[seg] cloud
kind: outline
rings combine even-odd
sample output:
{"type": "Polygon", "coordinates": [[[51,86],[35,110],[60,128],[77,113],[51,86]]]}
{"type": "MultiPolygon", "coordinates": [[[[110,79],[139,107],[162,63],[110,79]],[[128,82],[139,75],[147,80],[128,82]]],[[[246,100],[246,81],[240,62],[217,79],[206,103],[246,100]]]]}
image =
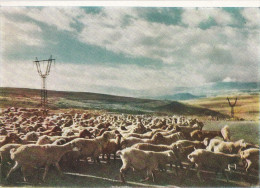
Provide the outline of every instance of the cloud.
{"type": "Polygon", "coordinates": [[[15,21],[11,20],[4,16],[1,16],[1,37],[2,49],[6,51],[8,49],[13,48],[17,48],[15,47],[20,45],[35,46],[42,46],[44,43],[41,36],[42,31],[40,27],[37,25],[33,23],[29,22],[15,21]]]}
{"type": "Polygon", "coordinates": [[[81,17],[84,14],[84,10],[80,8],[74,7],[40,7],[42,8],[34,7],[18,7],[20,8],[14,7],[9,8],[4,7],[3,9],[2,7],[2,14],[7,15],[9,15],[24,16],[33,20],[36,21],[46,24],[50,26],[54,26],[58,30],[64,31],[68,31],[72,32],[77,30],[72,25],[77,23],[77,19],[81,17]]]}
{"type": "MultiPolygon", "coordinates": [[[[135,65],[120,65],[114,66],[88,65],[80,65],[60,63],[52,67],[50,74],[47,78],[47,88],[53,90],[66,90],[81,91],[98,92],[112,94],[119,94],[113,90],[114,87],[118,88],[122,91],[127,91],[127,92],[121,94],[129,96],[128,91],[131,91],[133,96],[137,95],[142,96],[147,95],[151,96],[160,95],[162,92],[167,93],[171,92],[173,88],[185,84],[189,86],[196,85],[203,82],[203,77],[189,71],[181,71],[180,74],[172,74],[173,69],[165,68],[159,70],[151,68],[146,68],[135,65]],[[192,81],[186,79],[192,77],[192,81]]],[[[7,86],[10,87],[41,88],[41,80],[36,70],[36,67],[29,63],[21,61],[19,62],[10,61],[2,64],[0,80],[0,86],[3,87],[7,86]]]]}
{"type": "Polygon", "coordinates": [[[246,8],[241,11],[241,12],[244,17],[246,20],[246,25],[250,27],[258,27],[259,29],[260,25],[259,21],[260,19],[260,9],[258,8],[246,8]]]}
{"type": "Polygon", "coordinates": [[[227,25],[231,24],[234,20],[232,18],[230,14],[219,8],[186,8],[182,14],[182,22],[192,27],[196,27],[200,25],[199,24],[208,20],[211,18],[219,25],[227,25]]]}
{"type": "MultiPolygon", "coordinates": [[[[4,28],[11,33],[6,32],[9,37],[2,39],[6,43],[12,44],[11,50],[16,51],[15,45],[20,42],[31,46],[43,45],[43,39],[48,39],[48,35],[42,38],[42,34],[46,28],[57,36],[62,32],[67,38],[57,37],[57,50],[60,54],[72,52],[63,49],[73,41],[73,45],[79,46],[77,55],[71,54],[71,58],[67,64],[59,62],[48,78],[48,89],[64,90],[87,91],[114,94],[146,96],[155,96],[163,93],[169,94],[177,87],[184,86],[188,87],[197,86],[213,82],[226,81],[258,81],[259,43],[259,29],[256,28],[252,18],[258,12],[250,13],[244,9],[241,13],[248,21],[246,25],[236,26],[234,16],[222,9],[216,8],[182,9],[181,20],[173,22],[151,21],[141,14],[142,8],[126,8],[104,7],[95,12],[81,8],[63,8],[49,7],[37,8],[27,8],[4,10],[4,16],[9,15],[4,28]],[[87,56],[83,56],[81,64],[76,64],[76,58],[87,52],[82,43],[89,47],[97,47],[102,50],[100,56],[91,58],[91,65],[88,60],[87,56]],[[141,58],[152,59],[153,63],[157,62],[158,66],[144,66],[140,60],[133,65],[127,64],[128,60],[141,58]],[[114,57],[109,59],[110,64],[106,65],[108,53],[116,54],[124,59],[124,63],[114,57]],[[205,22],[210,18],[216,23],[209,27],[201,28],[200,23],[205,22]],[[24,20],[13,21],[18,14],[24,20]]],[[[2,77],[1,85],[6,86],[40,88],[40,79],[36,72],[35,68],[21,68],[29,64],[22,62],[13,63],[6,58],[3,64],[4,71],[2,77]],[[34,76],[30,75],[31,70],[35,72],[34,76]],[[22,77],[23,81],[15,81],[22,77]],[[37,78],[37,82],[31,82],[37,78]]],[[[160,11],[155,11],[158,16],[160,11]]]]}

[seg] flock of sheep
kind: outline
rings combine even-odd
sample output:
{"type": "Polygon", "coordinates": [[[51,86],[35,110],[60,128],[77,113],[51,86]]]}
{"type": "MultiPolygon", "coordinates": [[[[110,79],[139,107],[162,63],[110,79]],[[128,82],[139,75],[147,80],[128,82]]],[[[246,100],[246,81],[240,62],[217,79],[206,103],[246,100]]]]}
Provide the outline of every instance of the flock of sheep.
{"type": "Polygon", "coordinates": [[[36,169],[44,167],[44,173],[41,180],[46,181],[46,176],[51,165],[55,166],[61,175],[62,173],[60,165],[68,163],[77,166],[81,160],[87,163],[90,159],[98,163],[102,160],[110,161],[111,155],[113,155],[115,161],[119,155],[123,163],[120,172],[121,181],[125,183],[125,174],[129,169],[138,170],[145,170],[148,176],[143,180],[149,180],[156,181],[155,170],[167,171],[168,165],[175,167],[176,177],[180,168],[182,170],[185,163],[187,172],[191,169],[196,169],[199,180],[202,181],[200,171],[205,170],[223,173],[228,181],[228,175],[225,171],[233,166],[240,166],[246,174],[254,172],[258,173],[259,167],[259,146],[250,143],[246,143],[243,139],[235,141],[230,140],[231,134],[228,125],[218,131],[209,131],[203,130],[203,123],[195,119],[190,119],[180,116],[167,116],[159,117],[147,115],[137,115],[113,114],[84,111],[80,113],[73,111],[61,113],[50,113],[44,118],[41,111],[37,109],[15,108],[11,108],[3,109],[0,116],[0,146],[1,168],[0,172],[2,182],[7,182],[14,171],[21,169],[25,181],[28,181],[31,174],[35,173],[36,169]]]}

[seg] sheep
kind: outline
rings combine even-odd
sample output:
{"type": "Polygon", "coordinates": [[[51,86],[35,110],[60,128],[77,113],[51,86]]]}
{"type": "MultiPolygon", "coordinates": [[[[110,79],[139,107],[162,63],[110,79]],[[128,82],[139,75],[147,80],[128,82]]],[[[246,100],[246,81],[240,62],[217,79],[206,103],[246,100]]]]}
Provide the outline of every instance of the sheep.
{"type": "Polygon", "coordinates": [[[226,141],[230,141],[230,136],[231,138],[229,126],[227,125],[225,125],[221,130],[221,135],[222,135],[224,140],[226,141]]]}
{"type": "Polygon", "coordinates": [[[20,147],[21,146],[23,145],[19,144],[15,144],[11,143],[13,144],[7,144],[1,147],[0,150],[1,167],[1,177],[0,177],[1,179],[6,176],[7,170],[9,165],[13,163],[13,162],[10,156],[10,150],[14,148],[16,149],[20,147]]]}
{"type": "Polygon", "coordinates": [[[200,170],[207,169],[211,169],[215,171],[216,173],[219,171],[221,171],[225,176],[228,183],[229,179],[228,181],[228,176],[225,171],[225,170],[229,165],[230,164],[236,163],[240,163],[241,161],[240,155],[236,154],[227,154],[219,152],[215,153],[204,149],[197,149],[190,154],[189,153],[188,158],[191,162],[196,164],[197,166],[197,175],[200,181],[202,181],[200,174],[200,170]]]}
{"type": "Polygon", "coordinates": [[[214,151],[214,148],[222,142],[224,142],[222,140],[218,139],[211,139],[207,147],[206,146],[206,150],[210,151],[214,151]]]}
{"type": "Polygon", "coordinates": [[[86,158],[86,162],[87,161],[87,157],[91,157],[98,162],[100,162],[99,160],[99,156],[102,152],[103,148],[105,148],[107,145],[109,141],[109,139],[114,135],[110,132],[106,132],[101,136],[97,137],[94,139],[89,139],[79,138],[75,139],[72,141],[71,142],[75,144],[80,150],[79,154],[84,157],[86,158]]]}
{"type": "Polygon", "coordinates": [[[37,141],[39,137],[39,134],[33,131],[32,132],[28,132],[22,139],[23,140],[26,142],[27,141],[37,141]]]}
{"type": "Polygon", "coordinates": [[[45,135],[44,135],[40,137],[39,138],[36,143],[38,145],[51,144],[52,142],[51,138],[49,136],[45,135]]]}
{"type": "Polygon", "coordinates": [[[136,170],[147,170],[147,173],[148,177],[144,180],[148,180],[152,174],[153,182],[155,182],[155,176],[154,172],[156,168],[157,169],[159,165],[164,165],[167,163],[175,162],[176,158],[173,152],[173,151],[156,152],[150,151],[145,151],[133,148],[127,148],[125,149],[117,152],[117,155],[120,155],[121,158],[123,163],[122,167],[120,169],[120,174],[121,180],[124,184],[125,182],[125,172],[130,168],[132,168],[136,170]]]}
{"type": "Polygon", "coordinates": [[[242,140],[239,140],[235,142],[221,142],[216,146],[214,148],[214,152],[221,152],[229,154],[237,154],[241,148],[246,147],[246,142],[245,144],[244,139],[240,139],[242,140]]]}
{"type": "Polygon", "coordinates": [[[5,145],[14,141],[16,141],[17,135],[14,133],[8,133],[10,134],[6,135],[2,141],[0,141],[0,148],[5,145]]]}
{"type": "Polygon", "coordinates": [[[222,136],[221,131],[210,131],[200,130],[196,130],[192,132],[191,131],[190,136],[193,140],[197,140],[202,141],[206,138],[207,138],[211,139],[216,137],[218,136],[222,138],[223,138],[223,134],[222,136]]]}
{"type": "MultiPolygon", "coordinates": [[[[177,149],[176,145],[174,144],[176,143],[174,143],[170,145],[158,145],[146,143],[139,143],[134,145],[130,148],[134,148],[147,151],[161,152],[162,151],[172,150],[174,153],[176,157],[176,161],[175,164],[176,168],[175,171],[176,169],[176,174],[178,174],[177,166],[178,164],[181,165],[181,163],[177,149]]],[[[162,170],[167,168],[163,166],[160,166],[161,171],[162,170]]]]}
{"type": "Polygon", "coordinates": [[[186,147],[191,146],[196,148],[201,147],[199,148],[204,147],[205,149],[206,145],[205,147],[205,142],[203,141],[197,141],[183,140],[179,140],[175,142],[174,145],[178,148],[182,147],[186,147]]]}
{"type": "MultiPolygon", "coordinates": [[[[10,154],[11,152],[11,159],[15,161],[15,164],[11,169],[7,175],[6,179],[8,180],[9,176],[15,171],[19,168],[22,167],[22,169],[40,167],[45,166],[45,170],[43,176],[43,181],[45,181],[48,172],[50,164],[54,164],[61,175],[63,173],[62,172],[59,165],[59,162],[62,156],[66,153],[70,151],[78,151],[78,149],[75,144],[71,142],[64,145],[41,145],[33,144],[25,145],[21,146],[15,150],[16,149],[11,149],[10,154]]],[[[23,170],[24,181],[27,181],[26,175],[23,170]]]]}
{"type": "Polygon", "coordinates": [[[251,148],[240,152],[240,155],[243,161],[244,159],[246,162],[246,171],[248,174],[251,170],[253,168],[258,170],[259,168],[259,154],[260,150],[256,148],[251,148]]]}
{"type": "Polygon", "coordinates": [[[161,135],[163,134],[157,133],[155,134],[153,138],[156,141],[152,143],[167,145],[170,145],[178,140],[184,139],[184,136],[182,132],[178,132],[171,135],[165,136],[161,135]]]}
{"type": "Polygon", "coordinates": [[[116,139],[110,139],[106,147],[103,148],[103,155],[107,154],[106,155],[107,157],[107,161],[111,160],[110,159],[110,154],[114,154],[114,161],[116,158],[116,152],[121,149],[121,145],[120,144],[122,135],[118,134],[116,135],[116,139]]]}

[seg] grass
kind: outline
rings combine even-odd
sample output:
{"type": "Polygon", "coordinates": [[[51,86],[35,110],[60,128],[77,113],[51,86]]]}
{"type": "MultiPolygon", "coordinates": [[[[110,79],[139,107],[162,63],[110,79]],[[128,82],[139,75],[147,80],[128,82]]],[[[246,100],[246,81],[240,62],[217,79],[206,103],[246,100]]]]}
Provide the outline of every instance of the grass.
{"type": "MultiPolygon", "coordinates": [[[[105,110],[109,112],[125,113],[134,114],[144,114],[151,113],[169,115],[192,115],[201,116],[210,115],[215,117],[226,118],[227,116],[222,114],[206,108],[196,107],[178,102],[174,101],[160,100],[142,99],[138,98],[117,96],[101,94],[94,93],[80,92],[48,91],[48,107],[51,109],[66,109],[71,108],[88,109],[105,110]]],[[[39,106],[40,98],[39,96],[40,92],[39,90],[19,88],[0,88],[0,108],[13,107],[11,106],[20,107],[35,107],[39,106]]]]}
{"type": "MultiPolygon", "coordinates": [[[[242,118],[246,120],[252,120],[256,121],[259,120],[259,94],[245,94],[241,95],[237,95],[238,99],[235,108],[234,106],[234,111],[235,117],[240,118],[242,118]]],[[[192,100],[182,101],[184,103],[196,106],[210,109],[221,113],[224,114],[230,115],[231,110],[227,101],[227,96],[219,96],[219,97],[204,98],[192,100]]],[[[236,96],[228,96],[231,100],[231,103],[233,103],[236,96]]]]}

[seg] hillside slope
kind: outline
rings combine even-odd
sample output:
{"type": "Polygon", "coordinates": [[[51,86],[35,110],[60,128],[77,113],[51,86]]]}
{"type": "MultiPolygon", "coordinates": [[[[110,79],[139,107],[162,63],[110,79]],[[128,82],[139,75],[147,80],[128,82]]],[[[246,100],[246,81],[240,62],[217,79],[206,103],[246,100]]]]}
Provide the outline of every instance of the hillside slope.
{"type": "MultiPolygon", "coordinates": [[[[174,114],[185,115],[194,115],[203,116],[207,115],[216,116],[223,118],[227,117],[227,116],[209,109],[204,108],[196,107],[178,102],[165,100],[156,100],[135,98],[94,93],[82,92],[49,91],[48,92],[48,104],[49,108],[54,109],[75,108],[88,109],[92,109],[105,110],[110,112],[133,113],[137,114],[146,113],[174,114]]],[[[35,89],[15,88],[0,88],[0,108],[12,106],[25,107],[39,107],[40,97],[40,90],[35,89]]]]}

